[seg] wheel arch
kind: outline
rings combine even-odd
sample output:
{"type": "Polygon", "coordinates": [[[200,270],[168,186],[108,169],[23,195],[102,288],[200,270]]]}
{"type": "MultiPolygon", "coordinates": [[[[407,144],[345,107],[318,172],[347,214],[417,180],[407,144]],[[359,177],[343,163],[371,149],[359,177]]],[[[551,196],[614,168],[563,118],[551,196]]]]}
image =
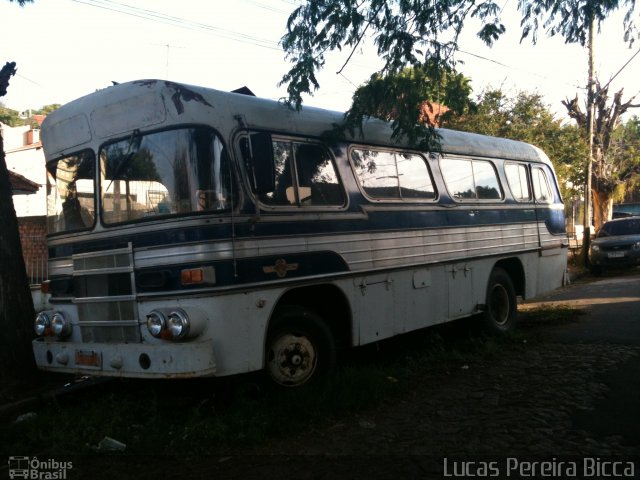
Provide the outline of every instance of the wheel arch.
{"type": "Polygon", "coordinates": [[[500,268],[505,271],[510,278],[514,287],[516,295],[525,297],[526,285],[525,270],[519,258],[508,258],[507,259],[503,259],[495,263],[493,270],[500,268]]]}
{"type": "Polygon", "coordinates": [[[270,318],[267,333],[272,326],[276,311],[283,306],[294,305],[307,308],[318,314],[324,321],[334,337],[338,349],[348,348],[352,343],[352,316],[350,306],[346,296],[340,288],[332,284],[320,284],[290,288],[277,301],[270,318]]]}

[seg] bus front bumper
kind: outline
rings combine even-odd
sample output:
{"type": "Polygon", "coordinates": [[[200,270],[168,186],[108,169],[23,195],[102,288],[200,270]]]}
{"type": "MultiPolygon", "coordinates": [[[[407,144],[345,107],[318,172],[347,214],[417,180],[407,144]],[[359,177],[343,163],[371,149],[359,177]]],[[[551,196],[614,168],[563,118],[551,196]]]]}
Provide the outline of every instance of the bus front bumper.
{"type": "Polygon", "coordinates": [[[213,376],[216,372],[216,364],[211,340],[160,344],[121,344],[87,343],[82,344],[53,341],[40,338],[33,341],[32,345],[37,366],[44,370],[85,375],[148,378],[189,378],[205,376],[213,376]]]}

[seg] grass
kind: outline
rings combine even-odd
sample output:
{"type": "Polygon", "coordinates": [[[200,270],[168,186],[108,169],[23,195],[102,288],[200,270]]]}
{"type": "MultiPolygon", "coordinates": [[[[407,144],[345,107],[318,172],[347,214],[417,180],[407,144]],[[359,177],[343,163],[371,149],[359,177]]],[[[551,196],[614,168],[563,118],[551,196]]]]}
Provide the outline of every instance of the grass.
{"type": "Polygon", "coordinates": [[[525,312],[522,328],[503,337],[487,336],[477,331],[470,322],[458,322],[397,337],[378,344],[349,351],[341,360],[339,370],[322,384],[294,390],[279,390],[265,386],[258,375],[244,375],[227,379],[184,381],[150,381],[116,380],[61,397],[39,408],[35,417],[16,424],[3,422],[0,432],[0,450],[6,454],[56,455],[93,453],[101,439],[108,436],[127,444],[126,453],[156,454],[209,453],[213,450],[222,451],[229,446],[264,444],[268,440],[328,426],[409,390],[416,377],[459,369],[464,364],[498,358],[508,348],[523,348],[524,340],[535,337],[531,330],[544,325],[575,321],[576,310],[560,307],[546,307],[525,312]]]}

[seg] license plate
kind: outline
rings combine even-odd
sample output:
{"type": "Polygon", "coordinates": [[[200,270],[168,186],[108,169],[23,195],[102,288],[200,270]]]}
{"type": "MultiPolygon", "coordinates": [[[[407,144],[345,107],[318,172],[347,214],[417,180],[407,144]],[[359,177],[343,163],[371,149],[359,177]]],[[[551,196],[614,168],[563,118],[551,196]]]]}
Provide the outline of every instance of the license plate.
{"type": "Polygon", "coordinates": [[[101,356],[99,352],[91,351],[76,351],[75,357],[75,361],[76,365],[82,366],[97,367],[97,368],[101,367],[101,356]]]}
{"type": "Polygon", "coordinates": [[[621,251],[616,251],[618,252],[609,252],[608,254],[608,258],[621,258],[625,256],[625,253],[621,251]]]}

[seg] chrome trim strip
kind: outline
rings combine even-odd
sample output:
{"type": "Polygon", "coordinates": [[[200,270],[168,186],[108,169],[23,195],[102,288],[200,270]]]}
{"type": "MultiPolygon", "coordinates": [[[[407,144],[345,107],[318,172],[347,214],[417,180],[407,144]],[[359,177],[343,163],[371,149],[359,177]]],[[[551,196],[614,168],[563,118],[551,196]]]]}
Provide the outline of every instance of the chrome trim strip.
{"type": "Polygon", "coordinates": [[[116,296],[94,297],[81,297],[73,298],[73,304],[96,303],[119,302],[126,301],[136,301],[136,295],[123,295],[121,296],[116,296]]]}
{"type": "Polygon", "coordinates": [[[134,269],[132,265],[125,267],[99,268],[84,270],[80,270],[78,269],[73,271],[73,276],[80,276],[95,275],[115,273],[130,273],[134,271],[134,269]]]}

